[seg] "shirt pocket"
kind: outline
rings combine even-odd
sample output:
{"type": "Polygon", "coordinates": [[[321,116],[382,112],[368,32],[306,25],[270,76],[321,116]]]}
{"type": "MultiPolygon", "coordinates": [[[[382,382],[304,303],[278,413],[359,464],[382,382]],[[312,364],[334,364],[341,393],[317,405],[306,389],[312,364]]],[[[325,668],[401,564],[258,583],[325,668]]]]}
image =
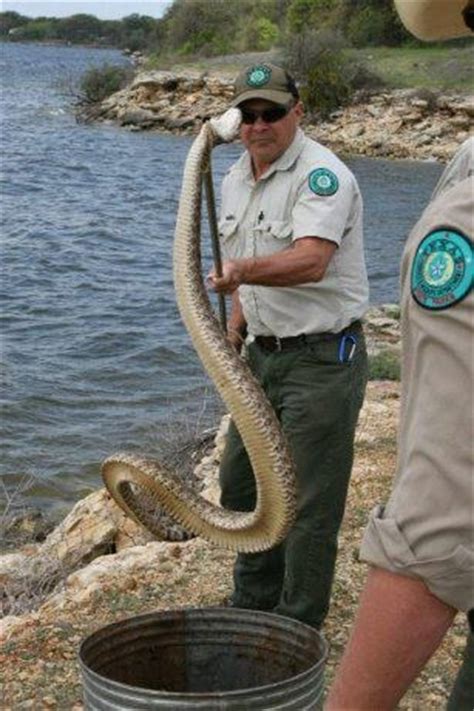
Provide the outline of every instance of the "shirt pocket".
{"type": "Polygon", "coordinates": [[[254,230],[254,234],[256,242],[256,251],[257,255],[263,255],[275,253],[290,246],[292,242],[293,230],[292,223],[288,221],[277,220],[261,222],[254,230]]]}
{"type": "Polygon", "coordinates": [[[233,259],[241,257],[241,245],[239,248],[238,232],[239,222],[235,219],[222,219],[218,225],[218,229],[219,237],[224,258],[228,259],[233,258],[233,259]]]}

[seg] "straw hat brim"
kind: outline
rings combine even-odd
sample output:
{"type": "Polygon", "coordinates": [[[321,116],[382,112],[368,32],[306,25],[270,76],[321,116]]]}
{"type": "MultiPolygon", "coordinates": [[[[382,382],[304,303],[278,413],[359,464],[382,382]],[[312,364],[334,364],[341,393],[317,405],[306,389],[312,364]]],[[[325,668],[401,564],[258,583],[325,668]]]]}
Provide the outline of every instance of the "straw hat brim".
{"type": "Polygon", "coordinates": [[[472,35],[472,31],[466,25],[463,18],[462,12],[466,5],[466,0],[395,0],[395,6],[402,22],[408,31],[421,40],[440,40],[472,35]]]}

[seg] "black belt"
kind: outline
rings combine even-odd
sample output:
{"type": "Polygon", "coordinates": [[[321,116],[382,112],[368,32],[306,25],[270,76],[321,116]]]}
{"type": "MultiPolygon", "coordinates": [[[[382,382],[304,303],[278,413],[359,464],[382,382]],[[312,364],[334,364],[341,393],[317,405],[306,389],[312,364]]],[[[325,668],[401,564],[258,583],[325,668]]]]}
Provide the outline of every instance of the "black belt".
{"type": "Polygon", "coordinates": [[[272,352],[277,352],[289,350],[295,350],[303,347],[307,344],[336,340],[347,334],[356,334],[360,332],[363,326],[359,320],[352,323],[338,333],[326,332],[314,334],[301,334],[296,336],[280,338],[273,336],[255,336],[255,343],[262,349],[272,352]]]}

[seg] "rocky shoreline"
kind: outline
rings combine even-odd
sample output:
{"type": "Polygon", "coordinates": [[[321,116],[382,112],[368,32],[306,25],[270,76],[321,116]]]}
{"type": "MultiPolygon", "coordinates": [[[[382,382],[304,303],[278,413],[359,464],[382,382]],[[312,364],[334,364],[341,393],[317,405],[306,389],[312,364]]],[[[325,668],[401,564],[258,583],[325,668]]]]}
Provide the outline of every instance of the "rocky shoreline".
{"type": "MultiPolygon", "coordinates": [[[[309,135],[341,154],[417,160],[448,161],[459,145],[474,131],[474,96],[433,92],[421,89],[384,91],[361,91],[356,94],[351,105],[335,112],[325,122],[313,122],[310,117],[305,118],[304,127],[309,135]]],[[[110,122],[134,131],[153,130],[187,135],[196,133],[204,120],[220,114],[227,109],[232,93],[233,75],[214,71],[140,71],[126,88],[112,95],[97,105],[79,107],[78,120],[110,122]]]]}

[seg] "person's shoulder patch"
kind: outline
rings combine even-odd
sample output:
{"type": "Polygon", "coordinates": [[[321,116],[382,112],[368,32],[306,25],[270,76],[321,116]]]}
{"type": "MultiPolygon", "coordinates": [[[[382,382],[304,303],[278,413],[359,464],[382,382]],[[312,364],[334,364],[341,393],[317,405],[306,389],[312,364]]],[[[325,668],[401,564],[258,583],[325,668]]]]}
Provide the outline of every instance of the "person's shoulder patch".
{"type": "Polygon", "coordinates": [[[308,177],[308,182],[310,190],[317,195],[322,196],[330,196],[335,194],[339,188],[339,181],[336,175],[330,170],[326,168],[319,168],[311,171],[308,177]]]}
{"type": "Polygon", "coordinates": [[[411,275],[411,293],[415,301],[424,308],[436,311],[449,308],[464,299],[471,289],[473,282],[473,248],[468,238],[460,232],[450,229],[440,229],[426,235],[419,244],[412,264],[411,275]]]}

